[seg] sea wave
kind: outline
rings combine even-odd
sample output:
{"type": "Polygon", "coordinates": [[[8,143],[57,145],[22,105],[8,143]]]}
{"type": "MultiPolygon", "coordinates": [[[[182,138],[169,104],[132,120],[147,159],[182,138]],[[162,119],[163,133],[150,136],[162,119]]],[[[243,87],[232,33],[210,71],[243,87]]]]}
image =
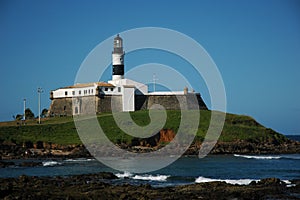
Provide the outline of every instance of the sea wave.
{"type": "MultiPolygon", "coordinates": [[[[252,181],[257,182],[261,181],[257,179],[218,179],[208,178],[201,176],[197,178],[196,178],[195,182],[198,183],[214,182],[215,181],[225,182],[229,184],[247,185],[249,185],[252,181]]],[[[288,180],[282,180],[286,185],[286,187],[292,187],[296,185],[294,184],[293,184],[288,180]]]]}
{"type": "Polygon", "coordinates": [[[123,173],[116,173],[115,175],[119,178],[128,178],[133,176],[134,175],[129,172],[125,172],[123,173]]]}
{"type": "Polygon", "coordinates": [[[64,160],[67,162],[82,162],[95,161],[95,159],[80,158],[79,158],[77,159],[70,159],[64,160]]]}
{"type": "Polygon", "coordinates": [[[151,175],[147,174],[143,175],[135,175],[129,172],[123,172],[125,173],[120,173],[114,174],[119,178],[128,178],[137,180],[141,180],[158,181],[166,181],[168,177],[171,177],[168,175],[151,175]]]}
{"type": "Polygon", "coordinates": [[[46,161],[41,163],[44,165],[42,166],[46,167],[50,166],[61,165],[62,163],[55,161],[46,161]]]}
{"type": "Polygon", "coordinates": [[[168,175],[154,175],[156,176],[150,175],[136,175],[131,178],[133,179],[139,180],[143,180],[158,181],[166,181],[168,177],[171,177],[168,175]]]}
{"type": "Polygon", "coordinates": [[[234,154],[235,157],[240,157],[250,159],[261,159],[265,160],[278,159],[282,158],[282,156],[269,156],[263,155],[265,156],[258,155],[260,156],[256,155],[257,156],[253,155],[246,155],[234,154]]]}
{"type": "Polygon", "coordinates": [[[227,182],[225,183],[232,184],[244,185],[248,185],[253,181],[255,181],[256,182],[260,180],[250,179],[218,179],[208,178],[200,176],[201,177],[196,178],[195,182],[198,183],[202,183],[218,181],[227,182]]]}

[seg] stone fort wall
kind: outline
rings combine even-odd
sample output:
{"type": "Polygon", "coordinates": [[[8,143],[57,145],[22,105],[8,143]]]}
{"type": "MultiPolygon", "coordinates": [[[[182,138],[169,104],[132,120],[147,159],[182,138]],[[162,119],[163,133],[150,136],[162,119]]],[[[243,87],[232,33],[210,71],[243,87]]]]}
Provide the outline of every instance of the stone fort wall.
{"type": "MultiPolygon", "coordinates": [[[[76,114],[91,114],[96,110],[97,113],[107,112],[111,112],[113,107],[113,111],[122,111],[122,95],[113,95],[115,96],[108,95],[103,96],[95,96],[79,97],[72,100],[72,98],[62,98],[52,99],[52,101],[48,112],[49,116],[70,116],[76,114]]],[[[162,106],[167,110],[185,110],[196,109],[207,110],[207,106],[202,99],[199,93],[192,94],[188,93],[189,94],[177,95],[135,95],[135,110],[147,110],[154,106],[158,104],[162,106]]]]}
{"type": "Polygon", "coordinates": [[[207,106],[206,105],[202,99],[199,93],[194,94],[174,95],[146,95],[148,96],[142,95],[136,95],[135,97],[136,101],[135,108],[137,110],[149,110],[153,105],[154,107],[156,103],[162,106],[167,110],[187,110],[196,109],[207,110],[207,106]]]}

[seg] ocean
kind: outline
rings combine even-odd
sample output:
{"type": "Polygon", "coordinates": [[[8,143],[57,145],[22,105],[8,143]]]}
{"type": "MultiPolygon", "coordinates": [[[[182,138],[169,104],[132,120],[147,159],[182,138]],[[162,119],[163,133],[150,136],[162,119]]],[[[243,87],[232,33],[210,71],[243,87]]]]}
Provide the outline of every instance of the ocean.
{"type": "MultiPolygon", "coordinates": [[[[112,172],[120,178],[109,182],[113,184],[120,184],[127,183],[135,185],[146,184],[150,184],[155,187],[161,187],[195,183],[215,181],[223,181],[234,184],[248,184],[252,181],[257,181],[264,178],[275,177],[289,183],[289,180],[296,179],[300,179],[300,154],[276,155],[243,155],[236,154],[232,155],[210,155],[202,159],[195,156],[190,156],[182,157],[172,164],[165,168],[144,174],[137,174],[133,173],[116,171],[102,164],[98,161],[94,159],[87,159],[83,158],[79,159],[51,160],[47,159],[41,160],[31,160],[33,162],[43,162],[42,166],[28,167],[23,167],[15,166],[2,168],[0,172],[0,177],[17,177],[21,175],[36,176],[64,176],[95,173],[102,172],[112,172]]],[[[13,160],[16,164],[31,161],[29,160],[13,160]]]]}
{"type": "Polygon", "coordinates": [[[286,135],[286,137],[292,140],[299,141],[300,143],[300,135],[286,135]]]}

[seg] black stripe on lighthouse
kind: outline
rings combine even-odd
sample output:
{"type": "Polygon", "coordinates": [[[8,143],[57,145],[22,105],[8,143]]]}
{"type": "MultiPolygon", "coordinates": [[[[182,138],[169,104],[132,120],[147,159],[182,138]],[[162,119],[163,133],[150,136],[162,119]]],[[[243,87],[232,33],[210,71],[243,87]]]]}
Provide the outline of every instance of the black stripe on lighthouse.
{"type": "Polygon", "coordinates": [[[113,75],[124,75],[124,65],[113,65],[113,75]]]}

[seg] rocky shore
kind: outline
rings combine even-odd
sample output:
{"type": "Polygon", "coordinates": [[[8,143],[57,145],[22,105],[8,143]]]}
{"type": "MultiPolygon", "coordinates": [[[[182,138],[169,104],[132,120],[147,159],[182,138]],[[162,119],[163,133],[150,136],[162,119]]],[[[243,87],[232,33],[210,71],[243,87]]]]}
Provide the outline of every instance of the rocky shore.
{"type": "Polygon", "coordinates": [[[21,176],[17,178],[0,178],[0,199],[12,199],[111,199],[197,199],[282,199],[296,199],[300,198],[300,180],[292,180],[290,186],[278,179],[274,178],[263,179],[258,182],[253,182],[248,185],[234,185],[223,182],[219,182],[199,183],[195,184],[160,188],[155,188],[148,184],[144,185],[116,184],[109,182],[112,180],[118,179],[115,175],[111,173],[104,172],[95,174],[70,176],[71,177],[35,177],[21,176]]]}
{"type": "MultiPolygon", "coordinates": [[[[82,145],[59,145],[42,143],[26,145],[27,144],[19,145],[11,142],[9,143],[5,142],[0,145],[0,160],[16,159],[37,158],[88,158],[92,157],[88,150],[82,145]]],[[[300,142],[291,140],[287,140],[286,142],[278,144],[273,141],[263,143],[255,142],[242,141],[228,142],[218,142],[215,146],[210,153],[213,154],[289,154],[300,153],[300,142]]],[[[143,153],[144,152],[155,151],[161,147],[158,142],[156,146],[150,145],[144,141],[136,142],[135,141],[135,145],[117,144],[120,148],[130,151],[143,153]]],[[[198,155],[199,151],[201,147],[201,143],[193,143],[188,149],[185,153],[185,155],[198,155]]],[[[105,153],[107,147],[104,145],[100,147],[95,147],[97,150],[105,153]]],[[[104,155],[107,156],[112,156],[110,155],[104,155]]],[[[170,156],[172,153],[170,151],[170,156]]]]}

